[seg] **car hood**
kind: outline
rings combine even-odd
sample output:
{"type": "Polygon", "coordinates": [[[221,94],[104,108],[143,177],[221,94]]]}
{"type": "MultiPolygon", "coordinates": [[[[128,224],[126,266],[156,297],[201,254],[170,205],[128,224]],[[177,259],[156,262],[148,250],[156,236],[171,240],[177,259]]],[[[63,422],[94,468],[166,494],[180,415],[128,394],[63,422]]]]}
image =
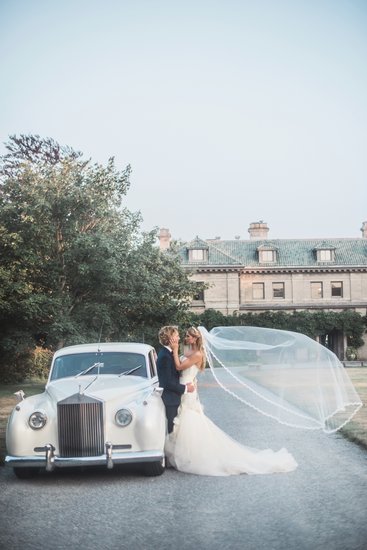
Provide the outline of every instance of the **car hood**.
{"type": "Polygon", "coordinates": [[[50,382],[46,388],[47,393],[58,402],[76,393],[80,393],[104,400],[109,400],[119,396],[124,400],[130,400],[134,398],[135,394],[140,393],[152,388],[152,381],[145,378],[130,375],[121,377],[113,375],[102,375],[100,376],[86,376],[75,378],[65,378],[50,382]]]}

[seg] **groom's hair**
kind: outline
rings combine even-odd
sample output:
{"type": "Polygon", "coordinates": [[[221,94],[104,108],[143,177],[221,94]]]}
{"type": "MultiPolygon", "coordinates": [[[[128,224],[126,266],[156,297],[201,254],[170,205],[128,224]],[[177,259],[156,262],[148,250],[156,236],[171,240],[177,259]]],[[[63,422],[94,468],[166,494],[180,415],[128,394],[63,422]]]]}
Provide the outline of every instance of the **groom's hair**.
{"type": "Polygon", "coordinates": [[[174,333],[178,332],[178,327],[176,326],[165,326],[160,329],[158,334],[159,342],[164,346],[168,346],[170,342],[170,339],[174,333]]]}

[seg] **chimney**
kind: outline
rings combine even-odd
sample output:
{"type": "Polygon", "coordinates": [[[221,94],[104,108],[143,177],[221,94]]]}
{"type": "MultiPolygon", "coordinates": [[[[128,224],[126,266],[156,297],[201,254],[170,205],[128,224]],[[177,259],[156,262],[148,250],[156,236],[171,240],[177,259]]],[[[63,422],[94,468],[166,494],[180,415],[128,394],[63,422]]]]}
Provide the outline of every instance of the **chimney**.
{"type": "Polygon", "coordinates": [[[170,235],[169,229],[165,228],[160,228],[159,234],[158,239],[159,237],[159,245],[161,250],[165,250],[169,249],[170,245],[171,233],[170,235]]]}
{"type": "Polygon", "coordinates": [[[248,231],[250,235],[250,239],[267,239],[269,230],[267,223],[262,221],[250,223],[250,225],[248,231]]]}
{"type": "Polygon", "coordinates": [[[364,221],[362,224],[361,230],[362,232],[362,238],[363,238],[367,239],[367,221],[364,221]]]}

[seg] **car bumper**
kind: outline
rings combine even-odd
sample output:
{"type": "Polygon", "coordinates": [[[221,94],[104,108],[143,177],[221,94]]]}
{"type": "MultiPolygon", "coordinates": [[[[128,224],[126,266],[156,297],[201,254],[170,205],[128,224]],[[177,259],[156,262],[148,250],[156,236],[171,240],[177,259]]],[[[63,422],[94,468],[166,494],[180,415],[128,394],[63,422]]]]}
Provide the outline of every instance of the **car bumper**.
{"type": "Polygon", "coordinates": [[[45,445],[45,455],[17,456],[7,455],[5,458],[5,465],[16,468],[28,467],[43,468],[49,471],[59,468],[91,466],[104,466],[110,470],[116,464],[138,463],[149,462],[157,462],[164,461],[164,452],[155,450],[141,451],[128,451],[122,452],[114,451],[112,444],[106,444],[106,453],[99,456],[75,457],[60,457],[54,454],[54,449],[52,445],[45,445]]]}

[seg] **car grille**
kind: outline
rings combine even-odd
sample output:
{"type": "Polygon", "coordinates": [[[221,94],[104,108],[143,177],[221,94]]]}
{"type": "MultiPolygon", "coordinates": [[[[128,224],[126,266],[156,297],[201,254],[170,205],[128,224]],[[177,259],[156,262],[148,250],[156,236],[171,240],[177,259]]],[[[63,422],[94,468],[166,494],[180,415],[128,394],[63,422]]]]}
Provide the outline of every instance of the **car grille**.
{"type": "Polygon", "coordinates": [[[93,398],[80,394],[76,394],[58,403],[58,426],[59,452],[61,457],[74,457],[97,456],[104,454],[104,445],[103,402],[93,398]]]}

